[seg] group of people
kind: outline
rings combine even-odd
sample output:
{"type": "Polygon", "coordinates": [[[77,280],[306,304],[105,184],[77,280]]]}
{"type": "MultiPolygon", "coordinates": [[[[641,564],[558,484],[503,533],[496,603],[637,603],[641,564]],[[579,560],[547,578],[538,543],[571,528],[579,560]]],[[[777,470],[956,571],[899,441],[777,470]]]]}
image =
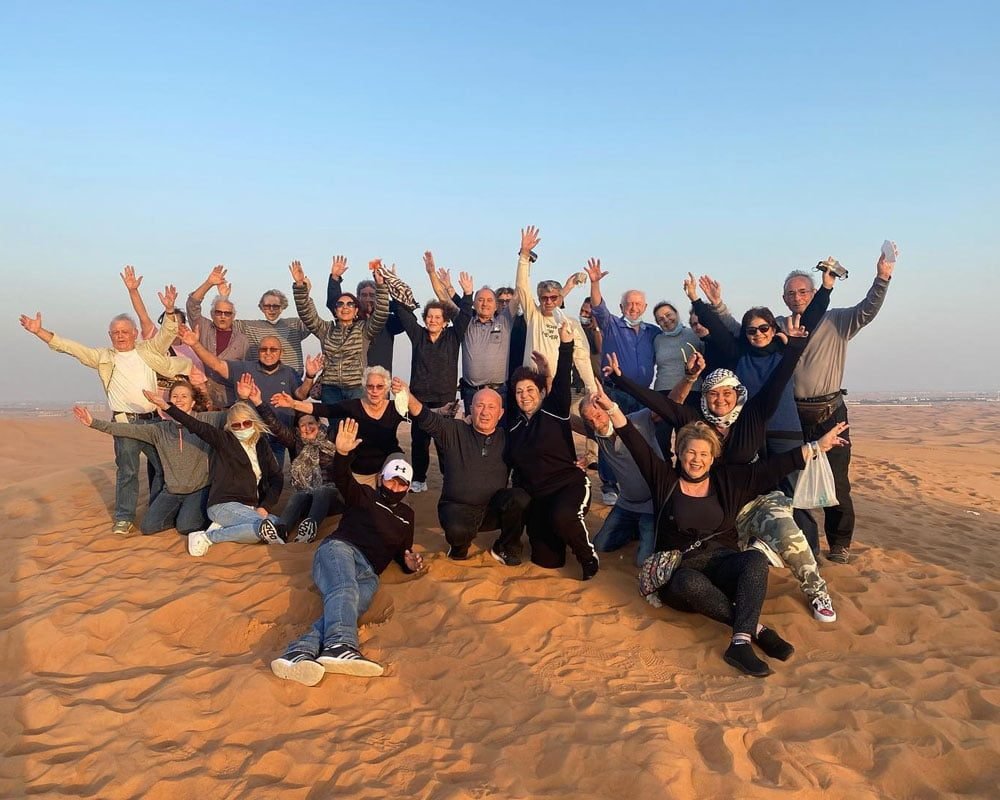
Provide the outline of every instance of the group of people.
{"type": "Polygon", "coordinates": [[[426,491],[430,442],[435,444],[443,482],[437,510],[452,561],[469,559],[479,532],[498,531],[488,553],[503,566],[521,565],[525,532],[532,563],[548,569],[563,567],[571,551],[585,581],[599,574],[600,554],[637,541],[636,562],[643,569],[667,551],[677,553],[673,570],[648,600],[719,620],[733,630],[724,660],[751,676],[771,672],[752,645],[771,658],[788,659],[794,648],[760,622],[769,566],[789,566],[819,622],[835,622],[836,612],[818,566],[819,526],[809,510],[792,508],[796,475],[808,461],[827,451],[836,484],[837,505],[824,509],[828,561],[848,563],[855,522],[849,480],[850,444],[842,383],[848,341],[878,313],[892,275],[895,252],[879,257],[874,282],[863,300],[851,308],[829,308],[836,271],[791,272],[781,295],[791,314],[777,317],[766,307],[751,307],[737,323],[723,301],[717,280],[689,275],[682,285],[691,305],[686,326],[676,305],[660,301],[648,323],[645,292],[626,290],[614,314],[600,290],[607,273],[596,258],[563,283],[547,278],[530,287],[540,233],[532,226],[522,230],[514,287],[476,288],[471,274],[459,274],[459,292],[428,251],[423,262],[436,298],[419,306],[409,285],[377,259],[354,293],[343,290],[347,258],[334,256],[327,287],[328,321],[310,297],[312,285],[298,261],[289,265],[296,316],[283,316],[290,300],[275,288],[260,297],[261,319],[238,319],[225,267],[215,267],[179,310],[173,285],[158,293],[164,312],[154,324],[140,294],[142,279],[130,266],[121,274],[138,320],[121,313],[110,322],[111,347],[87,347],[44,329],[41,314],[21,317],[21,326],[55,349],[97,370],[107,395],[111,421],[96,419],[82,406],[73,410],[82,423],[113,436],[117,472],[113,535],[135,536],[141,453],[146,454],[150,504],[138,527],[144,535],[173,528],[186,535],[189,554],[202,557],[215,544],[312,542],[327,516],[341,517],[314,555],[313,577],[323,597],[323,615],[270,666],[276,675],[314,686],[327,672],[377,676],[384,669],[360,651],[357,625],[391,560],[411,574],[423,571],[423,559],[414,549],[414,516],[406,495],[426,491]],[[412,347],[409,383],[391,374],[394,336],[406,334],[412,347]],[[595,537],[587,527],[594,470],[609,513],[595,537]],[[577,285],[590,283],[578,320],[566,312],[567,296],[577,285]],[[396,433],[401,423],[412,422],[411,457],[407,460],[396,433]],[[315,335],[321,355],[303,358],[302,341],[315,335]],[[287,474],[292,490],[279,514],[287,474]],[[201,308],[215,287],[208,318],[201,308]]]}

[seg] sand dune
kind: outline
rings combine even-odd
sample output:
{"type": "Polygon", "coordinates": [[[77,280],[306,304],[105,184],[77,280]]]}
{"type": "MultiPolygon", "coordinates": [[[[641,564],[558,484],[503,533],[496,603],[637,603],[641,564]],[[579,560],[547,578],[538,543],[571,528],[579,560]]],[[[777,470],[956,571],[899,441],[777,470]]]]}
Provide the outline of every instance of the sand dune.
{"type": "MultiPolygon", "coordinates": [[[[6,546],[0,574],[3,684],[0,796],[135,798],[420,798],[829,797],[874,798],[997,797],[1000,793],[1000,569],[1000,407],[972,404],[927,408],[856,408],[852,411],[859,527],[851,565],[822,564],[840,614],[833,626],[815,623],[788,573],[772,571],[764,618],[797,646],[797,653],[764,681],[738,675],[720,659],[727,633],[709,620],[648,607],[635,591],[632,549],[605,556],[597,580],[581,584],[575,564],[553,574],[530,566],[505,569],[481,552],[465,564],[448,563],[434,509],[439,478],[432,468],[431,493],[417,496],[418,544],[428,555],[429,573],[413,579],[390,567],[361,637],[364,649],[389,667],[384,678],[364,680],[329,675],[314,689],[275,679],[267,662],[320,613],[310,574],[313,545],[278,547],[223,545],[194,560],[174,532],[119,542],[109,534],[114,465],[109,439],[68,419],[0,421],[0,503],[6,546]]],[[[590,515],[595,532],[605,511],[598,505],[590,515]]]]}

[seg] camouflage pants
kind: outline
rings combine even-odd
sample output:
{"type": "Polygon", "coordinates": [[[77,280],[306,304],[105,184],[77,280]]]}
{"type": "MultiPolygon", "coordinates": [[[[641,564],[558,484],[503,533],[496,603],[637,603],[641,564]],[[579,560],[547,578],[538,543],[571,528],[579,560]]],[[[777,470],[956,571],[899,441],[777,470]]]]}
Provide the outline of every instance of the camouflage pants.
{"type": "Polygon", "coordinates": [[[757,498],[744,506],[737,515],[736,524],[740,546],[745,549],[750,538],[754,536],[768,544],[783,560],[799,583],[803,592],[809,599],[827,593],[827,585],[820,575],[816,561],[804,535],[793,519],[792,500],[780,491],[775,491],[757,498]]]}

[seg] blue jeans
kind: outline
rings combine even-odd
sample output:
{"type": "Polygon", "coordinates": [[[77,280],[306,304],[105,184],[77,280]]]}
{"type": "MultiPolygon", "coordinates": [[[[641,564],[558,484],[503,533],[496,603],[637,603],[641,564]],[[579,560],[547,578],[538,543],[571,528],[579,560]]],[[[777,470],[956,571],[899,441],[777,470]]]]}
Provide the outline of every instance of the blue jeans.
{"type": "Polygon", "coordinates": [[[361,386],[353,387],[343,387],[335,385],[323,384],[321,388],[321,402],[325,404],[334,404],[346,400],[357,399],[363,397],[365,389],[361,386]]]}
{"type": "MultiPolygon", "coordinates": [[[[258,535],[259,528],[264,519],[259,515],[254,507],[235,502],[228,502],[214,505],[208,508],[208,515],[212,522],[217,523],[223,527],[207,531],[206,535],[212,543],[228,542],[257,543],[261,541],[258,535]]],[[[267,518],[275,523],[279,523],[279,518],[270,514],[267,518]]]]}
{"type": "Polygon", "coordinates": [[[285,506],[281,518],[290,533],[306,518],[311,519],[319,526],[322,521],[332,513],[338,513],[330,509],[343,508],[343,502],[339,492],[334,485],[325,485],[312,490],[300,490],[291,495],[285,506]]]}
{"type": "Polygon", "coordinates": [[[158,494],[150,504],[147,512],[141,523],[140,528],[143,534],[151,534],[175,527],[179,533],[185,534],[204,529],[207,525],[206,516],[206,508],[209,486],[188,494],[174,494],[165,489],[158,494]]]}
{"type": "MultiPolygon", "coordinates": [[[[153,445],[131,438],[115,436],[114,443],[116,470],[115,507],[114,518],[116,522],[122,521],[133,522],[136,516],[139,486],[139,453],[145,454],[149,463],[153,465],[155,473],[150,486],[149,496],[151,504],[163,488],[163,471],[161,463],[153,445]]],[[[154,424],[161,421],[158,416],[148,420],[137,420],[130,424],[154,424]]]]}
{"type": "Polygon", "coordinates": [[[654,515],[650,513],[643,513],[626,510],[617,505],[610,511],[594,541],[594,547],[599,552],[612,552],[635,540],[640,540],[636,556],[636,565],[640,565],[655,551],[655,528],[654,515]]]}
{"type": "Polygon", "coordinates": [[[317,548],[313,563],[313,579],[323,598],[323,614],[303,636],[289,644],[286,653],[305,652],[316,658],[323,648],[342,643],[359,648],[357,618],[368,609],[380,580],[363,554],[351,544],[341,540],[328,538],[317,548]]]}

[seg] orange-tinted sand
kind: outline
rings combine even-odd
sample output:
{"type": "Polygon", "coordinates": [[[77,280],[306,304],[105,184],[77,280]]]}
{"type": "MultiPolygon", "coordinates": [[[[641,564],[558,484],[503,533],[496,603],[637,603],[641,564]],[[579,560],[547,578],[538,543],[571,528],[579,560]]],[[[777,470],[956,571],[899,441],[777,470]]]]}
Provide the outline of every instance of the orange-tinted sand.
{"type": "MultiPolygon", "coordinates": [[[[328,676],[314,689],[274,678],[267,663],[320,613],[310,574],[313,545],[278,547],[218,545],[204,559],[191,558],[175,532],[121,541],[109,534],[113,484],[112,440],[69,419],[0,421],[0,516],[3,520],[0,797],[214,798],[739,798],[778,797],[923,798],[1000,796],[1000,544],[1000,405],[972,404],[913,408],[852,408],[858,528],[851,565],[822,564],[841,619],[831,626],[814,622],[789,574],[772,570],[764,618],[798,647],[795,656],[764,681],[738,675],[721,660],[727,631],[707,619],[646,606],[634,588],[633,548],[603,557],[600,576],[583,585],[575,562],[554,574],[533,567],[503,568],[482,552],[462,565],[447,562],[434,508],[441,479],[432,466],[431,491],[412,499],[430,572],[414,580],[390,566],[362,637],[363,650],[389,667],[381,679],[328,676]]],[[[606,510],[598,504],[589,516],[595,533],[606,510]]],[[[494,534],[482,534],[477,546],[487,549],[494,534]]]]}

